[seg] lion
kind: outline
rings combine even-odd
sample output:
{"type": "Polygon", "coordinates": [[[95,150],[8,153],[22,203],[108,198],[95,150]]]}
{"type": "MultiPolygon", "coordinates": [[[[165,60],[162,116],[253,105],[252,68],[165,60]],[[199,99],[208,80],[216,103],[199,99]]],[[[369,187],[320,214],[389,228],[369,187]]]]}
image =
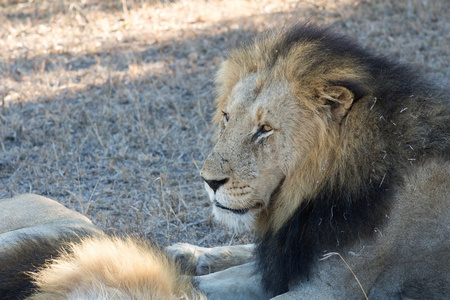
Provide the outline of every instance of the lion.
{"type": "Polygon", "coordinates": [[[32,300],[51,299],[117,299],[207,299],[194,288],[189,278],[181,276],[178,266],[154,245],[137,238],[121,238],[108,236],[93,224],[84,216],[67,208],[53,200],[33,194],[25,194],[9,199],[0,200],[0,299],[28,299],[32,300]]]}
{"type": "Polygon", "coordinates": [[[350,39],[334,32],[331,28],[305,24],[267,34],[252,43],[232,51],[219,70],[217,77],[217,109],[213,120],[217,127],[215,143],[201,170],[215,218],[234,230],[254,230],[256,241],[251,259],[241,261],[243,248],[237,245],[237,259],[232,259],[235,248],[231,247],[218,251],[182,244],[172,246],[168,250],[171,255],[192,265],[199,275],[213,273],[195,278],[196,286],[211,299],[364,299],[450,299],[450,98],[448,92],[424,77],[412,68],[362,48],[350,39]]]}

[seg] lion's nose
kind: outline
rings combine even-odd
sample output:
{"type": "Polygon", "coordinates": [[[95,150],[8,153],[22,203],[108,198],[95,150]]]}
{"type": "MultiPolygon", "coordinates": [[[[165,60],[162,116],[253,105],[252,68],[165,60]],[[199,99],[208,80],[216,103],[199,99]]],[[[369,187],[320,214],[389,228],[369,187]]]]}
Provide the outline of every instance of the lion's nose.
{"type": "Polygon", "coordinates": [[[202,177],[203,179],[209,186],[214,192],[215,193],[218,188],[226,183],[229,179],[230,178],[226,178],[221,180],[208,180],[203,177],[202,177]]]}

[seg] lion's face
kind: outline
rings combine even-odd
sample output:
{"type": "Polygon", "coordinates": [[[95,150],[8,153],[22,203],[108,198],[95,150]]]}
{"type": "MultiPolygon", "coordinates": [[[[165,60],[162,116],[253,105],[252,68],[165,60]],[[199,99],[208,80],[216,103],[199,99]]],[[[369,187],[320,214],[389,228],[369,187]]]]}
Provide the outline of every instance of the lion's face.
{"type": "Polygon", "coordinates": [[[215,146],[207,158],[201,171],[201,175],[205,181],[205,187],[213,204],[213,212],[217,220],[235,229],[253,229],[255,220],[262,214],[266,213],[270,201],[280,190],[286,177],[299,164],[312,144],[313,137],[304,136],[306,126],[311,126],[307,120],[307,110],[301,107],[300,103],[290,91],[289,81],[285,80],[272,81],[254,72],[235,85],[228,96],[223,106],[219,105],[217,113],[222,115],[215,119],[219,122],[215,146]],[[302,143],[294,147],[294,142],[302,139],[302,143]]]}

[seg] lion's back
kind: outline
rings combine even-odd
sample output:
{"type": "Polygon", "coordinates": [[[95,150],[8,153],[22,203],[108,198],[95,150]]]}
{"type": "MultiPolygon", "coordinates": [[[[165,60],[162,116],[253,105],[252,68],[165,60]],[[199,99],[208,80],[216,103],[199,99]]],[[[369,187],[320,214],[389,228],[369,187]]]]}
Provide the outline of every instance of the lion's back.
{"type": "Polygon", "coordinates": [[[404,184],[396,196],[398,199],[390,216],[393,220],[396,239],[390,247],[393,251],[385,263],[385,270],[372,288],[370,296],[374,299],[382,299],[388,297],[394,297],[388,292],[402,290],[405,297],[424,299],[446,299],[450,294],[450,275],[448,271],[450,267],[450,161],[441,159],[437,159],[416,168],[414,172],[406,175],[404,184]]]}

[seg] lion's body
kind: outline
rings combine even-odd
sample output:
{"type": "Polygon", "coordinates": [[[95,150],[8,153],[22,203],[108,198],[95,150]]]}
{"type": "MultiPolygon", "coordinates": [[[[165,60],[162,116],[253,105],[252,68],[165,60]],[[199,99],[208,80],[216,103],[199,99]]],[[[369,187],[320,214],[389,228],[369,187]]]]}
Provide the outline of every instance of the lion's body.
{"type": "Polygon", "coordinates": [[[50,199],[36,195],[26,194],[8,199],[0,199],[0,299],[20,299],[29,295],[33,286],[25,272],[34,271],[36,266],[44,264],[46,260],[57,255],[62,245],[66,242],[79,241],[80,237],[102,235],[102,231],[95,226],[84,216],[66,208],[62,205],[50,199]]]}
{"type": "Polygon", "coordinates": [[[124,239],[108,237],[84,216],[63,206],[55,201],[41,196],[27,194],[8,199],[0,199],[0,299],[7,299],[55,299],[123,299],[203,299],[204,297],[193,288],[189,279],[181,277],[176,265],[157,249],[141,240],[128,238],[124,239]]]}
{"type": "MultiPolygon", "coordinates": [[[[448,93],[434,86],[408,67],[374,55],[345,38],[330,31],[312,26],[298,26],[279,34],[269,35],[244,48],[233,51],[219,72],[216,122],[219,126],[216,144],[206,160],[201,173],[206,182],[205,186],[214,205],[213,211],[218,220],[234,228],[253,228],[257,236],[257,268],[267,295],[274,296],[296,289],[298,298],[313,298],[360,299],[363,295],[351,272],[337,255],[321,260],[326,253],[339,253],[346,260],[371,299],[388,299],[404,297],[438,299],[448,299],[450,295],[450,131],[450,99],[448,93]]],[[[212,291],[221,285],[200,276],[198,286],[212,291]]]]}

